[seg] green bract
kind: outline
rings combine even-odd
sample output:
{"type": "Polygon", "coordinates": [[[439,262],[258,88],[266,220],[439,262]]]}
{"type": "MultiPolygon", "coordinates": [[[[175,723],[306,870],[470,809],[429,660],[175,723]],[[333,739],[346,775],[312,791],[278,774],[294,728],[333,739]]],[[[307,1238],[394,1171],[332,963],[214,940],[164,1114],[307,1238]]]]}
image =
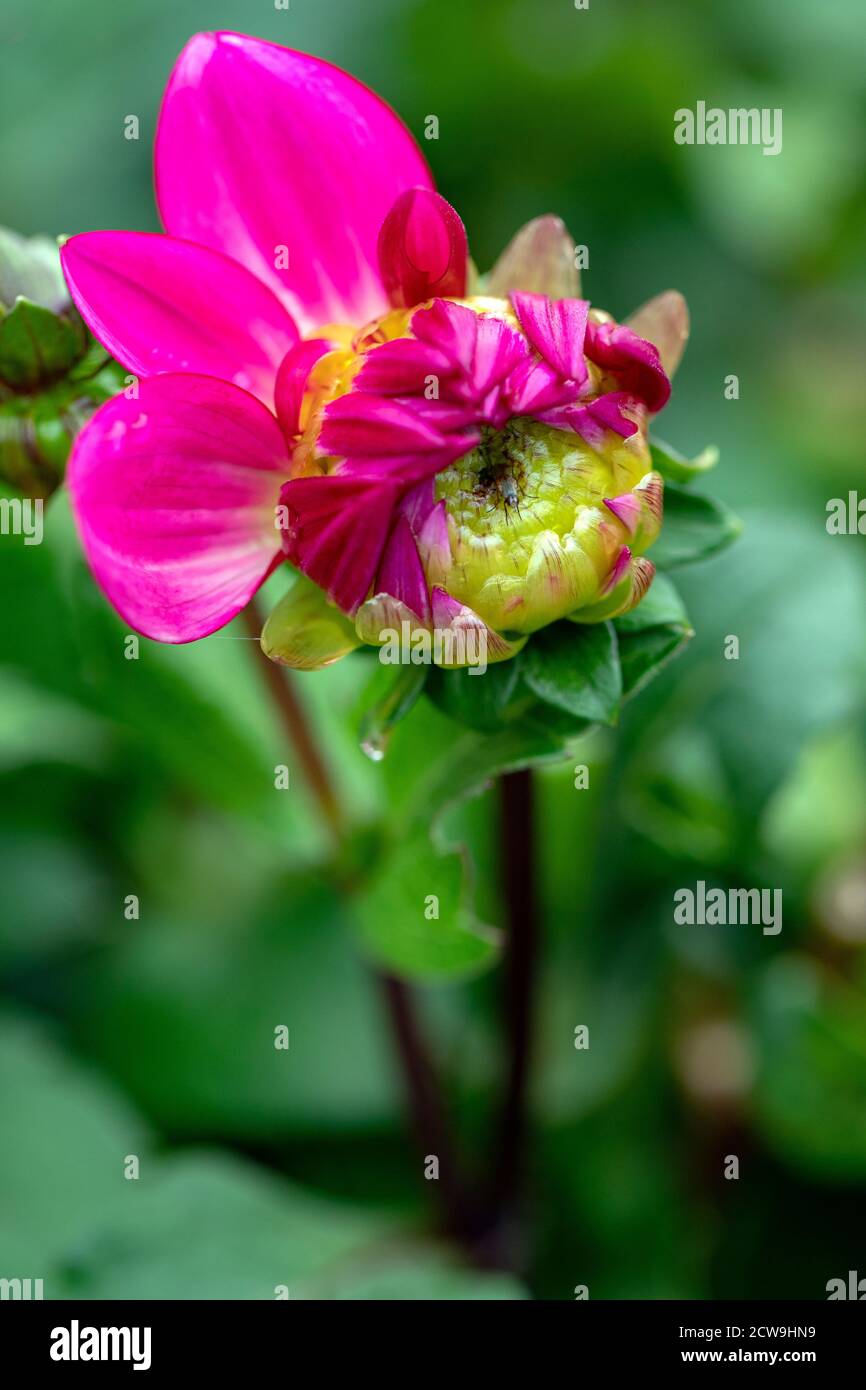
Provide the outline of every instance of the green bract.
{"type": "Polygon", "coordinates": [[[27,239],[0,227],[0,481],[33,498],[48,498],[61,481],[72,440],[97,406],[117,393],[124,383],[124,372],[91,336],[70,300],[61,271],[56,243],[42,236],[27,239]]]}

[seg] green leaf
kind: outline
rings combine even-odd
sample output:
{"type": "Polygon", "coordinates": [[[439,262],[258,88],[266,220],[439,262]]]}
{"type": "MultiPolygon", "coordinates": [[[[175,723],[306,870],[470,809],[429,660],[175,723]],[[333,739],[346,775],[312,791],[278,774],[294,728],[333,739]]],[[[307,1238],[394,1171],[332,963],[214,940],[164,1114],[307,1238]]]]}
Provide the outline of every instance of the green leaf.
{"type": "Polygon", "coordinates": [[[617,717],[622,691],[622,685],[615,632],[610,623],[582,625],[564,622],[554,624],[535,635],[524,651],[522,674],[527,685],[543,702],[589,722],[614,723],[617,717]]]}
{"type": "Polygon", "coordinates": [[[359,739],[362,750],[374,761],[379,761],[384,757],[394,729],[412,708],[424,688],[430,667],[409,665],[386,665],[376,660],[374,670],[360,698],[359,739]]]}
{"type": "Polygon", "coordinates": [[[353,906],[359,940],[363,948],[383,968],[402,978],[429,982],[452,981],[478,973],[495,962],[499,945],[498,932],[475,923],[467,906],[464,885],[465,861],[458,852],[438,853],[425,831],[399,845],[386,857],[372,881],[353,898],[353,906]]]}
{"type": "Polygon", "coordinates": [[[671,446],[658,440],[650,439],[650,450],[654,469],[660,473],[666,480],[686,484],[715,467],[719,457],[719,449],[715,446],[708,446],[692,459],[688,459],[671,446]]]}
{"type": "Polygon", "coordinates": [[[693,493],[669,483],[665,488],[665,512],[661,534],[652,547],[651,558],[660,569],[669,569],[710,557],[731,544],[741,534],[742,524],[737,516],[722,503],[702,495],[693,493]]]}
{"type": "Polygon", "coordinates": [[[681,598],[674,584],[666,574],[657,573],[646,595],[636,608],[614,620],[618,638],[623,695],[627,697],[635,694],[647,684],[669,660],[681,650],[694,634],[681,598]]]}
{"type": "Polygon", "coordinates": [[[66,317],[58,315],[20,296],[14,306],[0,322],[0,377],[17,390],[30,390],[66,372],[80,356],[86,341],[84,327],[66,317]]]}
{"type": "Polygon", "coordinates": [[[534,702],[532,694],[520,681],[522,654],[491,665],[482,673],[471,673],[467,667],[452,671],[433,668],[427,686],[427,693],[433,703],[458,724],[483,732],[495,732],[518,719],[530,709],[534,702]]]}
{"type": "Polygon", "coordinates": [[[672,626],[691,636],[692,630],[683,600],[673,581],[665,574],[657,573],[645,596],[636,607],[614,619],[614,625],[619,635],[638,632],[661,626],[672,626]]]}

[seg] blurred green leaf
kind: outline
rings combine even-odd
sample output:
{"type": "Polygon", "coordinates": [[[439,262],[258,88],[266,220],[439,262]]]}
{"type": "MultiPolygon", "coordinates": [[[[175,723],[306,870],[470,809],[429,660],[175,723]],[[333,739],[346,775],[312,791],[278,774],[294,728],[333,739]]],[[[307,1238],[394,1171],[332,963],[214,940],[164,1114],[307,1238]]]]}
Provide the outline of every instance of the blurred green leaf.
{"type": "Polygon", "coordinates": [[[95,1224],[112,1218],[123,1206],[132,1185],[123,1176],[124,1155],[132,1153],[149,1162],[152,1141],[143,1122],[132,1111],[127,1101],[94,1072],[68,1061],[37,1024],[22,1016],[0,1016],[0,1092],[3,1098],[4,1121],[0,1135],[0,1247],[5,1277],[45,1277],[47,1297],[56,1296],[54,1280],[63,1253],[74,1247],[95,1224]]]}
{"type": "Polygon", "coordinates": [[[707,558],[730,545],[741,533],[742,523],[726,505],[708,497],[685,490],[670,482],[665,488],[664,519],[661,532],[652,549],[652,559],[659,569],[669,569],[707,558]]]}
{"type": "Polygon", "coordinates": [[[822,977],[818,968],[804,957],[787,956],[771,963],[760,982],[754,1012],[761,1059],[756,1094],[758,1124],[770,1145],[793,1165],[827,1179],[850,1180],[866,1178],[866,994],[861,986],[822,977]]]}
{"type": "Polygon", "coordinates": [[[464,878],[466,866],[460,853],[438,853],[425,832],[394,847],[371,882],[354,895],[352,906],[360,941],[365,951],[384,969],[402,978],[431,982],[444,982],[471,976],[493,965],[498,955],[498,933],[475,922],[469,909],[464,878]]]}
{"type": "MultiPolygon", "coordinates": [[[[16,603],[0,605],[0,647],[6,653],[8,665],[38,688],[69,699],[94,714],[107,718],[140,755],[157,763],[179,783],[218,805],[259,812],[275,797],[273,774],[264,752],[236,727],[217,702],[206,698],[168,664],[172,656],[142,637],[129,644],[130,633],[96,588],[77,549],[77,540],[69,534],[68,501],[61,495],[46,514],[44,542],[37,546],[25,546],[20,537],[4,537],[0,550],[0,583],[5,594],[16,594],[16,603]]],[[[237,643],[236,660],[245,660],[244,644],[237,643]]]]}
{"type": "Polygon", "coordinates": [[[74,1019],[84,1045],[163,1126],[191,1133],[264,1140],[287,1134],[344,1132],[379,1127],[395,1122],[399,1107],[373,980],[354,948],[346,918],[332,889],[314,877],[294,876],[267,888],[265,905],[237,909],[223,922],[188,912],[169,921],[141,921],[110,953],[81,968],[74,1019]],[[289,1029],[289,1049],[275,1048],[275,1028],[289,1029]]]}

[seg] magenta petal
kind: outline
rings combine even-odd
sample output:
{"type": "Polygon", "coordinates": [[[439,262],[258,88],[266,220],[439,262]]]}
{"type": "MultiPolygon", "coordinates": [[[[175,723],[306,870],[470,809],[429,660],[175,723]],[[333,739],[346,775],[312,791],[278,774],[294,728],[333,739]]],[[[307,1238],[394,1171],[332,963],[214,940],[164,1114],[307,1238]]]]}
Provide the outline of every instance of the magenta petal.
{"type": "Polygon", "coordinates": [[[424,479],[405,493],[400,503],[400,511],[408,520],[413,532],[417,536],[435,506],[435,487],[432,477],[424,479]]]}
{"type": "Polygon", "coordinates": [[[464,374],[470,372],[474,362],[480,316],[465,306],[454,304],[438,298],[430,307],[418,310],[412,317],[410,327],[416,338],[441,352],[454,369],[458,369],[464,374]]]}
{"type": "Polygon", "coordinates": [[[522,338],[512,327],[499,319],[488,315],[482,315],[478,317],[476,342],[469,378],[470,389],[474,398],[479,399],[484,396],[495,386],[503,382],[508,375],[526,359],[527,351],[522,338]]]}
{"type": "Polygon", "coordinates": [[[449,571],[451,560],[451,550],[446,503],[444,499],[439,501],[426,518],[418,534],[418,549],[428,571],[437,574],[445,575],[449,571]]]}
{"type": "Polygon", "coordinates": [[[495,659],[508,655],[513,649],[508,641],[488,626],[474,610],[455,599],[442,588],[435,585],[431,590],[431,610],[434,629],[440,631],[450,630],[454,632],[471,629],[478,633],[478,640],[483,644],[479,650],[483,651],[488,659],[495,659]]]}
{"type": "MultiPolygon", "coordinates": [[[[474,405],[479,417],[493,421],[499,412],[499,388],[529,355],[520,333],[494,316],[477,314],[465,306],[437,299],[429,308],[422,309],[413,315],[410,327],[417,339],[442,354],[453,369],[440,386],[443,397],[474,405]]],[[[507,418],[509,410],[502,408],[503,422],[507,418]]]]}
{"type": "Polygon", "coordinates": [[[631,562],[632,553],[629,547],[623,545],[619,551],[612,567],[601,587],[601,594],[606,595],[616,588],[625,575],[631,562]]]}
{"type": "Polygon", "coordinates": [[[638,426],[623,413],[623,407],[633,407],[639,404],[633,396],[625,392],[609,392],[584,404],[568,404],[534,412],[535,418],[561,429],[570,429],[584,436],[593,447],[601,447],[604,441],[604,432],[610,429],[626,439],[637,433],[638,426]]]}
{"type": "Polygon", "coordinates": [[[278,371],[274,393],[276,413],[288,439],[294,438],[300,431],[300,411],[310,373],[316,362],[332,348],[332,344],[323,339],[307,339],[297,344],[285,357],[278,371]]]}
{"type": "Polygon", "coordinates": [[[137,401],[121,395],[104,404],[76,440],[67,472],[72,504],[87,557],[103,590],[127,622],[150,638],[168,642],[186,642],[205,636],[229,622],[245,605],[266,576],[280,550],[274,510],[288,465],[284,441],[277,422],[258,400],[229,383],[194,375],[166,375],[142,380],[137,401]]]}
{"type": "Polygon", "coordinates": [[[290,314],[268,288],[236,262],[214,251],[169,237],[138,232],[98,231],[72,237],[62,248],[61,257],[70,292],[86,323],[105,348],[133,373],[143,377],[165,372],[190,372],[219,377],[253,392],[268,404],[272,403],[275,374],[282,358],[299,336],[290,314]]]}
{"type": "Polygon", "coordinates": [[[411,135],[383,101],[358,81],[327,62],[264,41],[229,32],[196,34],[184,48],[171,75],[159,118],[155,155],[157,199],[168,232],[227,252],[276,291],[305,331],[335,320],[365,323],[389,307],[378,270],[377,241],[382,223],[398,196],[408,188],[433,186],[429,170],[411,135]]]}
{"type": "Polygon", "coordinates": [[[515,415],[532,414],[574,401],[577,389],[575,383],[565,380],[546,363],[527,357],[512,374],[508,384],[508,395],[512,411],[515,415]]]}
{"type": "Polygon", "coordinates": [[[378,241],[378,257],[381,277],[392,305],[396,307],[412,307],[434,297],[462,297],[466,290],[468,247],[464,226],[456,211],[441,195],[425,187],[407,190],[399,195],[383,222],[378,241]]]}
{"type": "Polygon", "coordinates": [[[388,541],[379,569],[375,587],[377,593],[385,593],[403,603],[423,622],[429,622],[430,608],[427,585],[418,550],[410,525],[405,516],[399,515],[388,541]]]}
{"type": "Polygon", "coordinates": [[[635,535],[641,518],[642,510],[641,501],[635,492],[628,492],[613,498],[604,498],[604,504],[622,524],[631,536],[635,535]]]}
{"type": "Polygon", "coordinates": [[[657,413],[668,401],[670,394],[670,382],[664,370],[656,347],[625,326],[612,323],[597,324],[590,322],[587,327],[586,340],[586,353],[590,359],[617,377],[625,392],[638,397],[651,413],[657,413]]]}
{"type": "Polygon", "coordinates": [[[391,399],[378,397],[358,392],[351,392],[333,401],[327,408],[319,439],[320,451],[329,455],[355,458],[367,456],[378,458],[415,452],[433,451],[441,447],[445,441],[440,431],[424,421],[418,412],[391,399]]]}
{"type": "Polygon", "coordinates": [[[446,354],[430,344],[415,339],[401,338],[372,348],[354,382],[356,389],[380,395],[422,395],[428,386],[439,386],[441,380],[454,372],[455,367],[446,354]]]}
{"type": "Polygon", "coordinates": [[[283,534],[283,545],[291,561],[325,590],[335,603],[347,613],[353,613],[368,595],[388,536],[399,486],[388,480],[376,483],[364,478],[336,476],[320,476],[291,480],[282,488],[281,501],[288,510],[288,525],[283,534]]]}
{"type": "Polygon", "coordinates": [[[584,353],[584,339],[587,327],[588,301],[577,299],[552,300],[543,295],[525,292],[515,292],[510,297],[521,326],[532,346],[558,375],[579,385],[586,379],[587,371],[584,353]]]}
{"type": "Polygon", "coordinates": [[[432,476],[451,465],[455,460],[468,452],[478,444],[481,434],[477,431],[471,433],[449,436],[438,449],[413,452],[399,455],[367,456],[342,460],[332,476],[361,478],[378,485],[388,479],[405,487],[414,485],[432,476]]]}

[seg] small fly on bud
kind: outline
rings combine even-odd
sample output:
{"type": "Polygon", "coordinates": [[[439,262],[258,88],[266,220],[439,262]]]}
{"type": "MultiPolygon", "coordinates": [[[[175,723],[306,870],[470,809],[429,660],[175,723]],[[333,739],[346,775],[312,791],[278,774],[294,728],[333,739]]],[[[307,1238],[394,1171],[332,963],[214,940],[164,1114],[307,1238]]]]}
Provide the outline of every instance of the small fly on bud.
{"type": "Polygon", "coordinates": [[[509,508],[514,508],[519,513],[519,500],[516,480],[511,473],[503,473],[497,480],[497,489],[507,515],[509,508]]]}

